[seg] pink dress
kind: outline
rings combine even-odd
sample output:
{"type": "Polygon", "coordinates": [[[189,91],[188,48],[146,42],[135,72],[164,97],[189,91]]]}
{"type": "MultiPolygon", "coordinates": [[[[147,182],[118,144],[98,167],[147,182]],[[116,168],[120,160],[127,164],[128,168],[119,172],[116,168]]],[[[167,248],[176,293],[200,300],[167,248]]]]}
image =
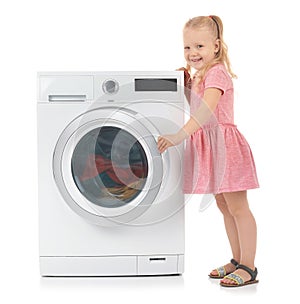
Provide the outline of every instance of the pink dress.
{"type": "Polygon", "coordinates": [[[192,85],[192,94],[198,98],[191,97],[190,102],[190,108],[191,116],[199,108],[205,89],[210,88],[217,88],[222,91],[222,95],[214,112],[210,119],[187,140],[184,158],[184,193],[197,193],[201,194],[210,193],[216,194],[226,192],[240,191],[259,187],[255,165],[251,150],[246,140],[234,124],[233,104],[234,96],[233,83],[224,65],[218,64],[209,69],[203,81],[196,87],[192,85]]]}

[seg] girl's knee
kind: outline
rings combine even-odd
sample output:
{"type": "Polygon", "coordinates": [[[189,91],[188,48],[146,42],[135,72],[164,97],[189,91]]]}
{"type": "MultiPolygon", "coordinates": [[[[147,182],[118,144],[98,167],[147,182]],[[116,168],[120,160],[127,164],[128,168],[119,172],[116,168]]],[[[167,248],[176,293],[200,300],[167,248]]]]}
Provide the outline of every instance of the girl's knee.
{"type": "Polygon", "coordinates": [[[233,217],[236,217],[240,215],[245,214],[249,212],[249,207],[247,199],[247,196],[245,190],[244,192],[240,191],[242,192],[229,193],[225,193],[224,198],[226,198],[227,206],[228,209],[230,213],[233,217]]]}
{"type": "Polygon", "coordinates": [[[229,212],[228,209],[226,202],[223,195],[222,194],[219,194],[215,195],[215,197],[217,206],[222,213],[225,214],[229,212]]]}
{"type": "Polygon", "coordinates": [[[249,211],[249,207],[247,203],[239,202],[235,202],[237,203],[229,203],[228,205],[228,209],[230,213],[233,217],[237,217],[241,215],[247,214],[249,211]]]}

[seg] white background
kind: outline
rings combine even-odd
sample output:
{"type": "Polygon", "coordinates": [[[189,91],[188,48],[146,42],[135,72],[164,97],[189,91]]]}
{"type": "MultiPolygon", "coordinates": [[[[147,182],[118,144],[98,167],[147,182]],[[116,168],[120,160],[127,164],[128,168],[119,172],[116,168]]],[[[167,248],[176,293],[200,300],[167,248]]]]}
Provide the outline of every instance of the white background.
{"type": "Polygon", "coordinates": [[[81,302],[124,303],[149,303],[166,301],[176,303],[182,303],[192,296],[195,302],[223,302],[236,301],[244,303],[278,300],[285,300],[287,296],[297,297],[299,250],[295,248],[299,239],[299,144],[299,75],[299,19],[297,1],[175,1],[87,0],[13,1],[0,3],[0,24],[1,128],[1,236],[0,299],[2,303],[15,303],[19,301],[48,303],[81,302]],[[36,71],[162,70],[173,70],[183,65],[182,26],[191,16],[217,14],[223,19],[225,40],[228,46],[234,72],[240,77],[235,81],[236,97],[235,117],[237,126],[250,143],[256,162],[261,189],[249,191],[250,204],[258,225],[258,247],[256,263],[259,271],[260,284],[233,290],[219,288],[217,281],[208,280],[207,274],[214,267],[219,266],[231,258],[220,214],[214,204],[203,212],[199,212],[200,197],[194,197],[188,204],[186,210],[186,259],[184,275],[179,277],[97,278],[48,279],[39,277],[38,252],[37,154],[36,143],[36,71]]]}

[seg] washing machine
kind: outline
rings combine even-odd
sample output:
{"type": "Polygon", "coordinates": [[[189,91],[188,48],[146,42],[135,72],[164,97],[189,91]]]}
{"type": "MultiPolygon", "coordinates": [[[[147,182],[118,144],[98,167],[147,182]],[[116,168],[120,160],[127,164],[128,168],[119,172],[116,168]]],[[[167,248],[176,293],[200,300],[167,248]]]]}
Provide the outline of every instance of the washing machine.
{"type": "Polygon", "coordinates": [[[40,270],[41,276],[103,276],[160,275],[182,274],[184,270],[184,196],[182,190],[182,159],[183,145],[172,147],[161,155],[157,149],[157,139],[159,135],[177,132],[184,123],[184,108],[183,73],[179,71],[163,72],[121,72],[38,72],[38,101],[37,105],[38,127],[38,166],[39,248],[40,270]]]}

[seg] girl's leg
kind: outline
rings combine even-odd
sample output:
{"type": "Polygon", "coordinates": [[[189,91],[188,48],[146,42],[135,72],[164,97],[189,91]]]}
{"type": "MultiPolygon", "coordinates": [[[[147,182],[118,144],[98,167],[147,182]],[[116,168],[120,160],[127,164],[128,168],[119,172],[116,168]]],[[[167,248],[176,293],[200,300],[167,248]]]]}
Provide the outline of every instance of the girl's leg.
{"type": "Polygon", "coordinates": [[[232,252],[232,256],[235,260],[239,262],[240,260],[240,247],[237,228],[236,225],[234,218],[231,214],[227,206],[227,204],[223,195],[224,194],[217,194],[219,195],[215,195],[218,208],[219,208],[223,215],[226,232],[229,240],[232,252]]]}
{"type": "MultiPolygon", "coordinates": [[[[233,217],[235,222],[238,234],[240,250],[240,264],[244,264],[253,270],[255,269],[254,262],[256,251],[256,246],[257,232],[256,223],[254,218],[249,208],[246,191],[239,191],[237,192],[223,193],[224,198],[226,202],[228,210],[233,217]]],[[[239,269],[234,272],[243,277],[245,281],[250,280],[250,275],[243,270],[239,269]]],[[[232,283],[232,281],[224,279],[223,282],[228,283],[232,283]]]]}
{"type": "MultiPolygon", "coordinates": [[[[232,253],[232,257],[238,262],[240,262],[240,247],[237,228],[236,225],[234,218],[229,211],[224,197],[223,194],[218,194],[216,195],[215,196],[216,202],[219,209],[223,215],[226,232],[228,237],[231,248],[232,253]]],[[[235,270],[235,266],[233,264],[229,263],[224,266],[226,270],[227,274],[235,270]]],[[[218,271],[214,270],[210,273],[213,275],[217,275],[217,272],[218,271]]]]}

